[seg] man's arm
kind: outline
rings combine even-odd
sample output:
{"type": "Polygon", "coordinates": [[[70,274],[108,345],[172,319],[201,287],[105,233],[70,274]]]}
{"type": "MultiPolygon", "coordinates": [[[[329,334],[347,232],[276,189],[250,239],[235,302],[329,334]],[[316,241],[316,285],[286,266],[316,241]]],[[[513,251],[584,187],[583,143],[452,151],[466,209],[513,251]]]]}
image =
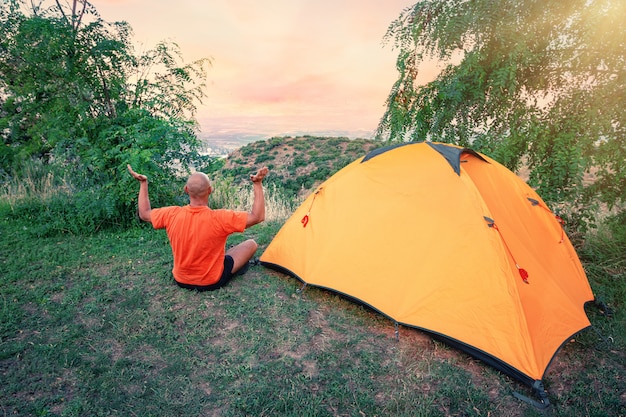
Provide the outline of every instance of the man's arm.
{"type": "Polygon", "coordinates": [[[262,185],[262,181],[269,171],[267,167],[263,167],[254,175],[250,177],[253,183],[253,190],[254,196],[252,208],[247,217],[246,228],[262,222],[265,218],[265,208],[264,193],[262,185]]]}
{"type": "Polygon", "coordinates": [[[140,187],[138,197],[138,211],[139,217],[143,220],[147,222],[151,222],[151,208],[148,191],[148,185],[147,176],[134,172],[130,165],[127,165],[128,170],[133,177],[140,182],[140,187]]]}

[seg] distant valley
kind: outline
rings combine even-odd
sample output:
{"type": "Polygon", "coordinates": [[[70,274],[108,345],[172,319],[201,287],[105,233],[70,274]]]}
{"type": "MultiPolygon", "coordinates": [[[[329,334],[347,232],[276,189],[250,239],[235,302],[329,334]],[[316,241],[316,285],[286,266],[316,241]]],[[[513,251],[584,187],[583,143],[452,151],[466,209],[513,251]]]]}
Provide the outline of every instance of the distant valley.
{"type": "Polygon", "coordinates": [[[306,132],[291,132],[275,135],[238,131],[234,131],[208,132],[202,132],[197,135],[206,145],[206,151],[209,155],[220,156],[226,156],[230,154],[234,151],[254,142],[265,140],[275,137],[298,137],[309,136],[335,138],[366,139],[371,140],[374,133],[363,130],[359,131],[338,131],[340,130],[308,133],[306,132]]]}

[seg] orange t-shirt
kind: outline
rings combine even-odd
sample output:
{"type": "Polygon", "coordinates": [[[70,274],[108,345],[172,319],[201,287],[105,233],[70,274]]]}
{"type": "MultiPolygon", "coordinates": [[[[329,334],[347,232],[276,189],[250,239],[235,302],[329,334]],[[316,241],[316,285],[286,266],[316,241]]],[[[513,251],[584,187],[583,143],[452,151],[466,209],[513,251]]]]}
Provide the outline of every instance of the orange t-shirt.
{"type": "Polygon", "coordinates": [[[165,228],[172,248],[174,264],[172,272],[176,281],[186,284],[205,286],[216,283],[220,278],[223,271],[223,261],[225,254],[225,246],[228,236],[235,232],[244,232],[248,213],[228,210],[213,210],[206,206],[194,207],[188,205],[183,207],[175,206],[159,208],[151,210],[151,221],[154,228],[159,229],[165,228]]]}

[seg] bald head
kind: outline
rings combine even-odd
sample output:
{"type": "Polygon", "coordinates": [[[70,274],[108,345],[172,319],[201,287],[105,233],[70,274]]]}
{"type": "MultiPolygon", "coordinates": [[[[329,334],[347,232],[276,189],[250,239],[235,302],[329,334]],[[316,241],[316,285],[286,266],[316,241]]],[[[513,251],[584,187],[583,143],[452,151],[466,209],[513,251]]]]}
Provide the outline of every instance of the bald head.
{"type": "Polygon", "coordinates": [[[209,179],[205,173],[198,172],[191,175],[188,179],[185,188],[185,190],[190,197],[195,198],[200,198],[206,196],[211,192],[210,183],[209,179]]]}

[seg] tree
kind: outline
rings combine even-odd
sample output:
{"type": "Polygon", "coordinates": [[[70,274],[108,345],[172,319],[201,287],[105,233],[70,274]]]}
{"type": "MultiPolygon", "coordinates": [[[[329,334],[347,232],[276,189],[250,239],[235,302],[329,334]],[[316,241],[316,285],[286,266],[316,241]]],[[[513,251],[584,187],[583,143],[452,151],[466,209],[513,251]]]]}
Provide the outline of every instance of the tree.
{"type": "Polygon", "coordinates": [[[523,0],[423,0],[406,10],[390,25],[385,40],[393,40],[398,52],[397,67],[399,76],[387,99],[387,109],[379,124],[377,137],[393,141],[416,140],[435,140],[469,146],[488,154],[515,171],[525,164],[530,170],[529,181],[545,199],[554,204],[566,204],[572,212],[585,213],[592,203],[600,201],[612,206],[626,201],[625,74],[626,28],[621,21],[626,12],[626,3],[621,0],[580,0],[558,1],[523,0]],[[419,66],[428,60],[437,60],[446,66],[435,80],[424,85],[418,85],[419,66]],[[585,181],[585,174],[594,174],[595,181],[585,181]]]}
{"type": "Polygon", "coordinates": [[[70,141],[88,136],[90,127],[100,117],[115,117],[114,101],[124,86],[124,67],[131,59],[128,43],[129,26],[122,24],[115,27],[107,25],[98,18],[88,23],[87,16],[97,16],[95,11],[86,1],[78,11],[79,1],[74,1],[74,9],[69,15],[59,6],[47,9],[32,4],[29,17],[24,13],[25,5],[17,1],[4,2],[1,16],[0,59],[2,101],[3,139],[9,150],[19,159],[34,157],[49,159],[61,150],[74,149],[74,145],[70,141]]]}
{"type": "Polygon", "coordinates": [[[170,201],[175,197],[166,187],[179,180],[180,169],[206,164],[207,159],[201,155],[202,145],[196,135],[198,127],[195,117],[197,106],[204,96],[206,69],[211,60],[204,58],[186,65],[176,44],[163,42],[141,55],[136,55],[131,42],[132,30],[126,22],[108,23],[101,18],[94,6],[85,0],[27,2],[23,0],[4,0],[0,12],[0,134],[4,145],[0,150],[0,172],[6,174],[19,169],[21,161],[32,158],[61,167],[70,175],[78,193],[87,194],[83,201],[97,201],[104,216],[111,219],[128,218],[133,197],[127,190],[129,179],[124,168],[130,162],[143,172],[161,181],[163,188],[152,191],[154,200],[170,201]]]}

